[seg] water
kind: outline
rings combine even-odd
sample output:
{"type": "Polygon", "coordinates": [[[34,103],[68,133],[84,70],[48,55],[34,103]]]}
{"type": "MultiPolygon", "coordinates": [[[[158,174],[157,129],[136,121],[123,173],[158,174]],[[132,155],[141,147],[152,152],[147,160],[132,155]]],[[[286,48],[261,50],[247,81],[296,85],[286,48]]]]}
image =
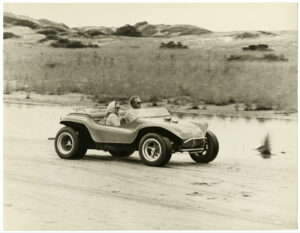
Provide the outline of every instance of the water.
{"type": "Polygon", "coordinates": [[[224,144],[233,145],[227,147],[236,148],[240,151],[244,151],[247,148],[256,148],[262,144],[266,135],[269,134],[271,139],[273,150],[277,152],[293,152],[297,151],[297,130],[297,121],[290,120],[270,119],[255,118],[235,117],[206,116],[196,115],[189,116],[187,115],[180,116],[179,118],[191,121],[197,123],[198,122],[205,121],[209,123],[209,129],[216,134],[219,139],[221,145],[224,144]]]}
{"type": "MultiPolygon", "coordinates": [[[[218,161],[228,161],[232,160],[236,161],[248,159],[251,161],[256,161],[263,158],[258,156],[258,152],[254,149],[263,144],[264,138],[269,133],[274,156],[270,159],[279,161],[278,167],[281,159],[289,160],[293,163],[297,164],[297,121],[289,120],[265,119],[234,117],[229,117],[209,116],[180,114],[176,116],[180,119],[192,121],[196,123],[202,121],[208,122],[209,128],[218,138],[220,146],[220,151],[218,157],[218,161]]],[[[27,105],[21,104],[4,104],[4,138],[18,138],[40,140],[47,140],[48,137],[54,137],[58,129],[62,127],[59,123],[60,117],[71,111],[75,107],[53,106],[27,105]]]]}

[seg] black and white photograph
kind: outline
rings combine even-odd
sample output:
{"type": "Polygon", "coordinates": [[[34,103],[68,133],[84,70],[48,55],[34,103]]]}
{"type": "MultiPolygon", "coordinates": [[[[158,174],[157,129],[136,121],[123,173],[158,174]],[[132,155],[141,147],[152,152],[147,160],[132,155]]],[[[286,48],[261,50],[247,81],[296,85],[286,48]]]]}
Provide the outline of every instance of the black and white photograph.
{"type": "Polygon", "coordinates": [[[3,185],[2,230],[8,231],[229,231],[298,230],[298,55],[298,2],[199,2],[157,2],[2,2],[3,32],[2,50],[3,116],[3,185]]]}

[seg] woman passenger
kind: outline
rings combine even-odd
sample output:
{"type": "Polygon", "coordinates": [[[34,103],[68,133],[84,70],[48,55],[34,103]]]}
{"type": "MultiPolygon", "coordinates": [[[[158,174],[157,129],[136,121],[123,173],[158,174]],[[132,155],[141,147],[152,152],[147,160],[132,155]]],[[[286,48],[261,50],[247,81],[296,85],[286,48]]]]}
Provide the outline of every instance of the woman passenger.
{"type": "Polygon", "coordinates": [[[119,116],[120,105],[119,102],[115,101],[111,101],[113,102],[110,102],[107,108],[106,115],[106,125],[116,126],[120,126],[120,120],[121,118],[119,116]]]}

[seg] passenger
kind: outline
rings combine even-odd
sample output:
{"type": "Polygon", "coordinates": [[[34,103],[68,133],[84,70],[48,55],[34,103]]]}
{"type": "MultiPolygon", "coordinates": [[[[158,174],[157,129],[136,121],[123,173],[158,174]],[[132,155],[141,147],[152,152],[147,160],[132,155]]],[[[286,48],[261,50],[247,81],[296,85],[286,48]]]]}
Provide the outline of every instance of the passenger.
{"type": "Polygon", "coordinates": [[[120,126],[120,120],[121,118],[119,116],[120,105],[119,102],[115,101],[111,101],[113,102],[110,102],[107,108],[106,115],[106,125],[119,126],[120,126]]]}
{"type": "Polygon", "coordinates": [[[137,109],[140,109],[141,107],[142,102],[140,98],[141,97],[134,95],[136,96],[132,96],[129,100],[129,108],[124,118],[125,118],[125,122],[128,123],[132,121],[136,118],[137,114],[137,109]]]}

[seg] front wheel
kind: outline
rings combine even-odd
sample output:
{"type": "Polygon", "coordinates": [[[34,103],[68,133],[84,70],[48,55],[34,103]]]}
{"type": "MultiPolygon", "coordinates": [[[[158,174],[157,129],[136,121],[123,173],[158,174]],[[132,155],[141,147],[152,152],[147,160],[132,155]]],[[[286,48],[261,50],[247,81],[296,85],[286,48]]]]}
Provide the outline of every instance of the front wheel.
{"type": "Polygon", "coordinates": [[[56,136],[55,141],[55,149],[59,157],[63,158],[64,159],[79,159],[83,157],[86,154],[87,148],[86,144],[81,139],[79,133],[74,130],[73,128],[69,127],[63,127],[63,128],[59,130],[56,136]]]}
{"type": "Polygon", "coordinates": [[[154,133],[149,133],[144,136],[140,141],[139,146],[139,154],[141,159],[146,165],[153,166],[164,166],[170,160],[172,153],[172,146],[171,141],[167,138],[154,133]]]}
{"type": "Polygon", "coordinates": [[[191,158],[196,162],[201,163],[208,163],[214,160],[216,157],[218,153],[219,149],[219,145],[217,137],[210,131],[207,131],[206,136],[207,139],[204,150],[201,152],[191,152],[189,153],[191,158]]]}

